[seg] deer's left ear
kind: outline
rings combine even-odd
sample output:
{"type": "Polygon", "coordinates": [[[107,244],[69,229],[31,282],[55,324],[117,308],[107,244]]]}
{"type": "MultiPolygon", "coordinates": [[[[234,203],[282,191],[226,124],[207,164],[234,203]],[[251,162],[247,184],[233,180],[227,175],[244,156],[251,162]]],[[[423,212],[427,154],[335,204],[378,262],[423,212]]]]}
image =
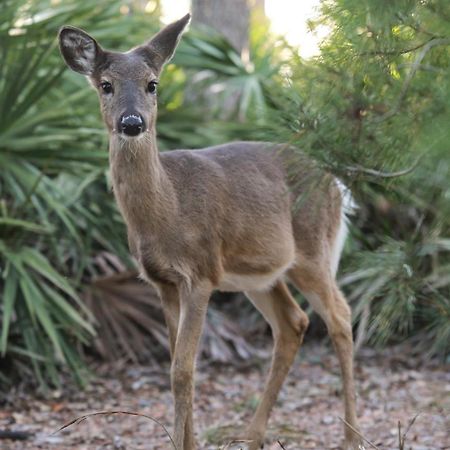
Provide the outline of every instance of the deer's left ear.
{"type": "Polygon", "coordinates": [[[175,22],[168,25],[154,36],[150,41],[136,49],[137,52],[143,52],[152,60],[150,61],[159,71],[161,67],[171,59],[174,53],[183,32],[185,28],[190,21],[191,16],[188,14],[182,18],[175,22]]]}
{"type": "Polygon", "coordinates": [[[84,75],[92,75],[103,52],[100,47],[94,39],[82,30],[74,27],[64,26],[60,31],[58,36],[61,53],[67,65],[73,70],[84,75]]]}

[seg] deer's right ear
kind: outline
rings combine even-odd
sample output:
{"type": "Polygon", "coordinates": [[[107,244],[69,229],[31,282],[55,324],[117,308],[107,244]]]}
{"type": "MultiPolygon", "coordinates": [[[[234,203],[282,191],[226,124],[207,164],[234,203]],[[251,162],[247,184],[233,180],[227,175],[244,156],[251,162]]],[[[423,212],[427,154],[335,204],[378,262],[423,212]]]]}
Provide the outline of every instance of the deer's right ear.
{"type": "Polygon", "coordinates": [[[73,70],[84,75],[92,75],[94,71],[100,56],[103,53],[100,47],[94,39],[82,30],[74,27],[65,26],[59,30],[59,44],[61,53],[67,65],[73,70]]]}

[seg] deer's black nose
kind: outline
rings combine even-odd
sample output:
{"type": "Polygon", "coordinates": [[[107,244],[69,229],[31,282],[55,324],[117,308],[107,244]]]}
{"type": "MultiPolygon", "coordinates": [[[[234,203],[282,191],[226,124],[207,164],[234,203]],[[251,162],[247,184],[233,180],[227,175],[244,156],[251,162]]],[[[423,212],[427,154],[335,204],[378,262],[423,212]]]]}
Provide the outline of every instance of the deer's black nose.
{"type": "Polygon", "coordinates": [[[129,114],[121,117],[119,124],[119,131],[129,136],[136,136],[141,133],[144,129],[144,123],[142,117],[139,115],[133,114],[129,114]]]}

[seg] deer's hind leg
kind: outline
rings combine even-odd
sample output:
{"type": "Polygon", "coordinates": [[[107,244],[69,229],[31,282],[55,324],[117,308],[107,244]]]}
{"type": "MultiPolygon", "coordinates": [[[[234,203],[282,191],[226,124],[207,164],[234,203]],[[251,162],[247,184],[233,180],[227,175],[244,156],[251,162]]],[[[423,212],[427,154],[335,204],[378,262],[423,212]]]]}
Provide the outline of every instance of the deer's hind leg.
{"type": "Polygon", "coordinates": [[[271,367],[264,391],[261,400],[246,432],[246,438],[252,441],[249,446],[249,450],[256,450],[262,446],[269,416],[285,378],[294,360],[308,325],[308,317],[299,306],[290,293],[287,286],[284,282],[278,281],[271,290],[264,292],[251,291],[245,293],[251,301],[262,314],[271,327],[274,340],[274,346],[271,367]]]}
{"type": "MultiPolygon", "coordinates": [[[[342,376],[345,411],[345,419],[353,428],[358,429],[353,368],[353,346],[351,316],[351,311],[346,300],[337,286],[329,264],[317,263],[299,258],[303,262],[290,270],[287,275],[294,285],[301,291],[313,308],[325,322],[339,360],[342,376]]],[[[360,437],[345,425],[345,441],[344,446],[345,450],[358,450],[362,449],[360,437]]]]}

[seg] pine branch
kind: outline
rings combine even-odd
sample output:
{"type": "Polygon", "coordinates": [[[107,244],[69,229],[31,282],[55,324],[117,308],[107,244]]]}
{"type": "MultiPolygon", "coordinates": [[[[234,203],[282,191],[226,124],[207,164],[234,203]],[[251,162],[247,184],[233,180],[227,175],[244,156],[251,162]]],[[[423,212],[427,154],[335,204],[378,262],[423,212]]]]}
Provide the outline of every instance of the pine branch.
{"type": "Polygon", "coordinates": [[[422,61],[428,52],[434,47],[444,45],[450,45],[450,38],[439,38],[435,39],[432,39],[425,44],[412,65],[411,69],[408,74],[403,85],[398,99],[394,108],[389,111],[379,118],[374,121],[377,123],[379,123],[388,119],[395,115],[399,111],[400,107],[404,100],[411,83],[422,61]]]}
{"type": "Polygon", "coordinates": [[[432,38],[427,41],[421,43],[413,47],[405,49],[389,50],[379,50],[367,51],[359,53],[359,56],[368,56],[368,55],[372,56],[376,55],[383,56],[398,56],[409,53],[413,52],[427,45],[429,42],[434,40],[434,38],[432,38]]]}
{"type": "Polygon", "coordinates": [[[387,172],[379,171],[374,169],[370,169],[359,166],[350,166],[346,167],[346,170],[351,173],[356,173],[368,175],[380,178],[394,178],[403,176],[408,174],[414,171],[424,155],[420,155],[412,165],[411,167],[399,171],[393,172],[387,172]]]}

